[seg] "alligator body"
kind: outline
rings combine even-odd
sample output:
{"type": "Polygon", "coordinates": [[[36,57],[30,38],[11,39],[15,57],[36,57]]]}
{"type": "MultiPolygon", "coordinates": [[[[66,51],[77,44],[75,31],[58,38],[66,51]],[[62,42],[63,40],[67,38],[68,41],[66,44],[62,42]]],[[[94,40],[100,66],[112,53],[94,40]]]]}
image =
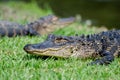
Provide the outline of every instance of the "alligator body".
{"type": "Polygon", "coordinates": [[[11,37],[20,35],[22,36],[29,35],[33,36],[31,35],[39,35],[46,34],[50,33],[55,30],[55,29],[64,27],[68,24],[73,23],[75,20],[76,19],[72,17],[68,18],[59,18],[56,16],[52,15],[48,15],[48,16],[41,17],[41,18],[35,21],[25,25],[21,25],[17,23],[6,21],[0,21],[0,35],[1,37],[6,36],[11,37]]]}
{"type": "Polygon", "coordinates": [[[38,44],[26,44],[28,45],[24,46],[24,49],[27,53],[32,54],[43,56],[47,56],[62,57],[66,58],[73,57],[82,58],[86,58],[90,57],[94,59],[96,59],[92,62],[88,64],[99,64],[101,65],[106,64],[110,64],[114,59],[114,57],[120,56],[120,30],[110,30],[112,31],[101,32],[97,34],[84,35],[78,36],[63,36],[49,35],[47,39],[43,42],[38,44]]]}

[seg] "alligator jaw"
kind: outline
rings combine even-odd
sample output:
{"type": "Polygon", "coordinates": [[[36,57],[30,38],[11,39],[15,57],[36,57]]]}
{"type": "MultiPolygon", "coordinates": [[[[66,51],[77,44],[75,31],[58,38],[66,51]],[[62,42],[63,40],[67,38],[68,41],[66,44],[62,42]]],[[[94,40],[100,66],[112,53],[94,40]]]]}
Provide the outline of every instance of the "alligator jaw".
{"type": "Polygon", "coordinates": [[[27,53],[41,56],[47,56],[56,57],[67,58],[71,56],[72,54],[70,50],[68,49],[71,49],[66,47],[65,49],[64,47],[58,48],[51,48],[41,49],[37,49],[33,48],[31,44],[27,44],[24,48],[24,49],[27,53]],[[66,50],[67,49],[69,50],[66,50]]]}

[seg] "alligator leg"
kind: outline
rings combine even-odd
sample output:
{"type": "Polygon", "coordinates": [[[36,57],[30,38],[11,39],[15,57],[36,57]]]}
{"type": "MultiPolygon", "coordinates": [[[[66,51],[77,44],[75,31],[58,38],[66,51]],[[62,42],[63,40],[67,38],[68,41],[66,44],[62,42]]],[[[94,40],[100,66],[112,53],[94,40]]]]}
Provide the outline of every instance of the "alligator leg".
{"type": "Polygon", "coordinates": [[[120,57],[120,52],[118,52],[118,57],[120,57]]]}
{"type": "Polygon", "coordinates": [[[87,65],[94,65],[95,64],[102,65],[106,64],[105,65],[109,64],[114,60],[114,56],[112,55],[108,55],[106,56],[102,57],[104,58],[98,59],[97,59],[89,64],[87,65]]]}
{"type": "Polygon", "coordinates": [[[103,56],[101,59],[97,59],[89,64],[91,65],[95,64],[104,65],[105,64],[106,65],[111,63],[114,59],[114,53],[116,52],[117,48],[117,46],[112,46],[110,50],[108,51],[107,49],[110,47],[106,48],[106,51],[102,51],[104,52],[100,53],[102,57],[103,56]]]}

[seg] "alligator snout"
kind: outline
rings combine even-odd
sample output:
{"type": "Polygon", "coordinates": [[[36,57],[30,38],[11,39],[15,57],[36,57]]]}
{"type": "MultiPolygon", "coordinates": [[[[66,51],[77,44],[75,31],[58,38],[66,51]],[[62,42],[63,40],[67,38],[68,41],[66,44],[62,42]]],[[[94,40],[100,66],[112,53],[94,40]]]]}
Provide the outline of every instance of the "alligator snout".
{"type": "Polygon", "coordinates": [[[33,49],[33,46],[30,44],[26,44],[28,45],[25,45],[23,49],[27,52],[33,49]]]}

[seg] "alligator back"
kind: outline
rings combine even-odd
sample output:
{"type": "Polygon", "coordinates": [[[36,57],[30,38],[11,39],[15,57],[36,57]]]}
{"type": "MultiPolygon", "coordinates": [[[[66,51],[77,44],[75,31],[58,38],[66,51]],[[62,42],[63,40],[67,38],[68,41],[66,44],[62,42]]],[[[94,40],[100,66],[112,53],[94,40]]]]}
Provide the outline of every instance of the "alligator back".
{"type": "Polygon", "coordinates": [[[6,36],[11,37],[13,37],[19,35],[27,35],[27,29],[26,31],[25,27],[22,27],[24,26],[17,23],[6,21],[0,21],[0,37],[6,36]]]}
{"type": "Polygon", "coordinates": [[[12,37],[19,35],[20,36],[30,35],[31,36],[39,35],[48,34],[52,32],[56,29],[58,28],[62,28],[69,24],[74,22],[75,20],[75,18],[74,17],[64,18],[58,18],[57,16],[51,15],[46,16],[42,17],[37,20],[33,22],[29,22],[31,23],[25,25],[21,25],[17,23],[6,21],[0,21],[0,35],[1,37],[5,36],[12,37]]]}

